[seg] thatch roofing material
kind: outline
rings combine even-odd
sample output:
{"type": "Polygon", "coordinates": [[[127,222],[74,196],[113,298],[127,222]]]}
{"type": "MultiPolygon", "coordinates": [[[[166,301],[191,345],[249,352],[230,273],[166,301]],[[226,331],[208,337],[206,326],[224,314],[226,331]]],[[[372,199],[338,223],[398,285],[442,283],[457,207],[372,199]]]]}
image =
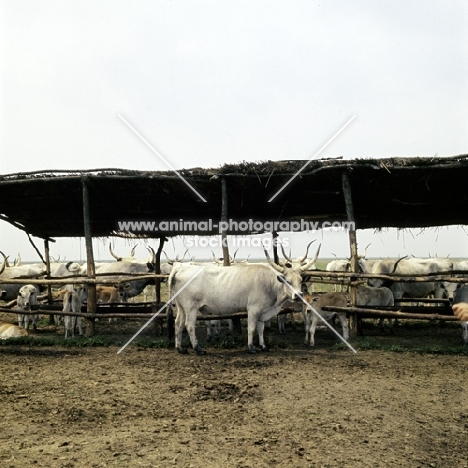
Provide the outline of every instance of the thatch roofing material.
{"type": "MultiPolygon", "coordinates": [[[[118,234],[118,221],[219,220],[221,212],[221,177],[226,177],[228,194],[228,217],[237,220],[278,221],[300,219],[323,221],[342,221],[347,219],[342,186],[342,171],[349,172],[357,228],[406,227],[422,227],[461,224],[467,224],[468,202],[468,154],[454,157],[434,158],[402,158],[343,160],[338,159],[313,161],[269,204],[269,199],[305,165],[308,161],[289,161],[228,164],[216,169],[195,168],[180,170],[180,174],[206,199],[206,204],[173,172],[132,171],[117,169],[100,169],[85,171],[48,171],[14,174],[0,176],[0,217],[39,238],[84,236],[83,227],[82,184],[86,181],[89,189],[92,236],[106,236],[118,234]]],[[[184,232],[158,232],[145,232],[148,237],[184,234],[184,232]]]]}

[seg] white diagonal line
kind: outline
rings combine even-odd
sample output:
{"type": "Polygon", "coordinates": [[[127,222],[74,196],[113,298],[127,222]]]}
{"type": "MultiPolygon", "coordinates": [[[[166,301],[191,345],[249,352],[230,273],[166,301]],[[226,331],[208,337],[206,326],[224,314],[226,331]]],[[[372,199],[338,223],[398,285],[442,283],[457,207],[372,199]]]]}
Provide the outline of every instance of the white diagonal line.
{"type": "Polygon", "coordinates": [[[309,165],[311,161],[315,158],[334,140],[356,117],[354,114],[351,119],[348,120],[346,124],[341,127],[318,151],[290,178],[274,196],[269,199],[268,202],[270,202],[276,198],[297,176],[309,165]]]}
{"type": "Polygon", "coordinates": [[[119,113],[118,116],[137,136],[157,155],[176,175],[196,194],[203,202],[208,202],[187,180],[167,161],[148,141],[119,113]]]}
{"type": "Polygon", "coordinates": [[[278,277],[288,288],[295,293],[297,297],[299,297],[301,301],[317,315],[340,339],[342,341],[355,353],[357,352],[352,345],[341,336],[315,309],[313,306],[303,299],[302,294],[297,291],[280,275],[277,272],[271,265],[267,265],[278,277]]]}
{"type": "Polygon", "coordinates": [[[172,297],[144,324],[130,339],[123,347],[118,350],[117,354],[120,354],[139,334],[159,315],[178,295],[194,280],[205,267],[201,267],[187,283],[172,297]]]}

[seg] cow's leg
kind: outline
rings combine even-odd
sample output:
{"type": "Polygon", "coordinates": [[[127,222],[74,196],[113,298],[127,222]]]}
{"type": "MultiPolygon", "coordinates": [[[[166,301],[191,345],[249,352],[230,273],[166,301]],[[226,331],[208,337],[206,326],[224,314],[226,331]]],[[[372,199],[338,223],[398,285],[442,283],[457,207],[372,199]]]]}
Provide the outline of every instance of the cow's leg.
{"type": "Polygon", "coordinates": [[[197,353],[199,355],[207,354],[205,352],[200,346],[197,339],[195,331],[196,329],[196,313],[194,314],[190,314],[186,315],[185,326],[185,327],[187,331],[193,348],[197,353]]]}
{"type": "Polygon", "coordinates": [[[294,313],[294,311],[292,311],[290,315],[291,318],[292,328],[295,332],[297,330],[296,325],[294,313]]]}
{"type": "Polygon", "coordinates": [[[76,319],[77,325],[79,332],[79,336],[83,336],[83,333],[81,321],[81,317],[77,317],[76,319]]]}
{"type": "Polygon", "coordinates": [[[307,311],[303,314],[304,316],[305,338],[304,341],[305,346],[309,346],[310,344],[310,329],[312,321],[311,318],[310,314],[312,314],[312,312],[311,311],[307,311]]]}
{"type": "Polygon", "coordinates": [[[17,316],[18,322],[18,326],[21,327],[23,326],[23,315],[19,314],[17,316]]]}
{"type": "Polygon", "coordinates": [[[24,320],[24,327],[27,331],[29,328],[29,314],[25,314],[24,317],[23,322],[24,320]]]}
{"type": "Polygon", "coordinates": [[[285,329],[286,315],[284,314],[282,314],[277,316],[278,324],[278,328],[279,334],[284,335],[286,334],[285,329]]]}
{"type": "Polygon", "coordinates": [[[315,332],[319,319],[315,314],[314,315],[312,318],[312,319],[309,331],[309,342],[311,347],[315,345],[314,336],[315,336],[315,332]]]}
{"type": "Polygon", "coordinates": [[[64,333],[65,331],[64,338],[67,339],[68,337],[68,333],[69,323],[70,317],[68,316],[64,316],[64,333]]]}
{"type": "Polygon", "coordinates": [[[349,328],[348,323],[346,318],[346,314],[338,314],[338,317],[340,321],[342,328],[343,333],[343,337],[347,342],[349,339],[349,328]]]}
{"type": "Polygon", "coordinates": [[[463,332],[463,339],[464,343],[468,344],[468,321],[462,321],[461,324],[463,332]]]}
{"type": "MultiPolygon", "coordinates": [[[[256,351],[253,344],[253,336],[256,328],[257,320],[252,314],[248,314],[247,324],[248,338],[248,351],[251,355],[256,353],[256,351]]],[[[262,324],[265,326],[265,323],[262,324]]]]}
{"type": "Polygon", "coordinates": [[[259,344],[262,351],[268,351],[268,349],[264,341],[264,334],[265,322],[263,321],[258,320],[256,326],[257,331],[259,338],[259,344]]]}
{"type": "Polygon", "coordinates": [[[175,323],[175,348],[180,352],[186,354],[187,350],[182,347],[182,337],[184,328],[185,320],[185,313],[182,307],[178,305],[177,308],[177,313],[175,323]]]}

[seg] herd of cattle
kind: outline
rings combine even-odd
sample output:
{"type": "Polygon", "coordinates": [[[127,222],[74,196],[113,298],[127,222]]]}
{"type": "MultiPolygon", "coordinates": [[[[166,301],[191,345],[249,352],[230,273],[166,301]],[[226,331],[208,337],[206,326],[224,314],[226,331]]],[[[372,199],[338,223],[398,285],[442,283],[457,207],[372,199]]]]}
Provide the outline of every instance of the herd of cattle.
{"type": "MultiPolygon", "coordinates": [[[[349,294],[341,291],[311,295],[306,271],[314,270],[321,246],[310,260],[308,254],[311,242],[303,256],[294,259],[283,252],[284,261],[274,263],[265,249],[266,263],[233,262],[229,268],[221,268],[218,261],[200,263],[178,259],[161,263],[161,273],[169,275],[168,284],[172,306],[176,307],[175,346],[181,352],[186,352],[182,344],[183,329],[187,330],[193,348],[199,355],[204,353],[196,337],[197,313],[225,316],[238,312],[247,312],[248,352],[256,353],[253,341],[255,330],[258,334],[260,349],[266,349],[263,333],[265,324],[285,308],[302,312],[305,328],[305,344],[313,346],[315,331],[321,320],[330,321],[336,316],[340,321],[344,340],[350,339],[346,313],[325,311],[324,307],[347,307],[349,294]]],[[[468,262],[434,258],[426,259],[413,258],[372,260],[361,257],[358,262],[362,273],[384,276],[371,278],[357,289],[357,306],[394,306],[394,301],[405,297],[416,298],[434,297],[440,299],[448,299],[455,305],[454,310],[468,309],[468,285],[446,281],[403,282],[389,281],[393,275],[425,276],[439,273],[450,274],[454,277],[468,275],[468,262]]],[[[4,253],[0,269],[0,298],[10,304],[15,300],[18,314],[18,326],[0,323],[0,338],[26,335],[30,324],[36,328],[37,315],[30,315],[31,307],[38,304],[39,286],[8,283],[9,279],[25,278],[38,279],[46,277],[44,263],[20,265],[20,262],[10,266],[4,253]]],[[[97,303],[123,302],[142,293],[147,285],[155,283],[152,278],[128,280],[128,275],[138,274],[144,275],[155,271],[155,251],[149,247],[150,256],[142,261],[134,257],[134,248],[129,257],[120,257],[109,248],[116,262],[94,264],[98,277],[115,281],[114,286],[97,286],[97,303]]],[[[57,293],[63,304],[65,337],[74,336],[76,326],[82,335],[81,318],[65,314],[79,311],[86,300],[86,289],[80,284],[67,284],[57,293]]],[[[52,262],[50,266],[50,278],[61,279],[87,275],[87,265],[73,262],[52,262]]],[[[333,260],[325,268],[330,272],[350,272],[349,260],[333,260]]],[[[461,322],[464,342],[468,344],[468,320],[461,322]]],[[[207,321],[207,335],[211,334],[214,323],[207,321]]],[[[280,332],[284,330],[284,314],[279,321],[280,332]]]]}

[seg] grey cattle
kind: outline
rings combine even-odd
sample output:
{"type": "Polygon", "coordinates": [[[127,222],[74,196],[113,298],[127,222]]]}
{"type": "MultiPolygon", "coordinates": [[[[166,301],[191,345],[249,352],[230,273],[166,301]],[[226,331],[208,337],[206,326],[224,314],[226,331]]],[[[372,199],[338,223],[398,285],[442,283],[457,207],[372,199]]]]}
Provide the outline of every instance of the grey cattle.
{"type": "Polygon", "coordinates": [[[195,331],[197,313],[227,315],[237,312],[246,311],[248,315],[248,350],[251,354],[256,352],[253,345],[253,335],[256,328],[259,336],[259,345],[262,350],[266,350],[263,334],[264,322],[277,315],[284,303],[289,299],[295,300],[301,293],[302,272],[306,270],[315,262],[316,258],[304,265],[288,262],[278,265],[273,262],[265,250],[269,264],[234,265],[227,268],[221,268],[217,266],[175,265],[172,271],[169,280],[171,294],[177,307],[177,315],[175,327],[175,346],[181,352],[185,352],[182,346],[182,331],[186,327],[192,345],[198,354],[204,353],[198,342],[195,331]]]}
{"type": "MultiPolygon", "coordinates": [[[[148,274],[155,271],[155,256],[153,250],[149,259],[143,260],[138,260],[133,257],[128,257],[124,258],[118,257],[113,253],[118,260],[114,262],[106,263],[99,263],[95,265],[95,270],[98,278],[105,279],[111,279],[120,284],[124,290],[128,298],[141,294],[147,285],[154,283],[154,279],[150,278],[146,279],[139,279],[122,281],[124,276],[135,274],[148,274]]],[[[81,274],[87,275],[87,266],[85,263],[81,268],[81,274]]]]}
{"type": "MultiPolygon", "coordinates": [[[[436,283],[435,298],[447,299],[451,302],[453,302],[455,294],[457,290],[462,284],[462,283],[448,281],[441,281],[436,283]]],[[[468,261],[453,261],[453,271],[468,271],[468,261]]],[[[454,277],[460,277],[460,274],[455,274],[454,277]]]]}
{"type": "MultiPolygon", "coordinates": [[[[394,297],[392,292],[389,288],[385,287],[373,287],[365,285],[359,285],[357,289],[357,299],[356,306],[373,306],[377,307],[382,306],[394,306],[394,297]]],[[[384,327],[384,320],[382,317],[379,321],[379,325],[382,330],[384,327]]],[[[389,322],[390,328],[392,328],[392,323],[390,319],[389,322]]]]}
{"type": "MultiPolygon", "coordinates": [[[[378,261],[373,264],[371,269],[366,262],[359,261],[362,270],[366,273],[370,273],[390,276],[393,275],[400,275],[421,276],[451,271],[453,268],[453,263],[447,259],[440,259],[434,258],[428,259],[412,258],[410,259],[402,258],[397,260],[393,259],[387,259],[378,261]]],[[[391,290],[395,299],[400,299],[404,297],[417,298],[423,298],[436,293],[436,283],[431,281],[427,282],[395,282],[378,278],[373,278],[368,281],[370,286],[378,287],[385,286],[391,290]]]]}

